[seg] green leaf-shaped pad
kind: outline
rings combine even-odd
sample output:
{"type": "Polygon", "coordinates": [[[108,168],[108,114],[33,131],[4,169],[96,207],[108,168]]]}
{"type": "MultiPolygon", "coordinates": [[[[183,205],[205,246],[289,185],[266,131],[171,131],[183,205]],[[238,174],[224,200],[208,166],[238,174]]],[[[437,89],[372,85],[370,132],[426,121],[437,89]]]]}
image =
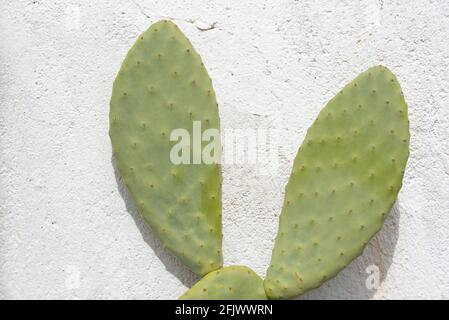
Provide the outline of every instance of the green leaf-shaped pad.
{"type": "Polygon", "coordinates": [[[381,227],[399,192],[409,152],[409,129],[406,103],[396,78],[387,68],[379,66],[367,70],[351,82],[324,107],[309,130],[294,162],[291,176],[286,187],[285,198],[271,262],[264,284],[268,297],[274,299],[291,298],[319,286],[326,280],[334,276],[362,252],[366,244],[381,227]]]}
{"type": "Polygon", "coordinates": [[[243,266],[230,266],[214,271],[207,275],[193,286],[193,287],[180,297],[181,300],[267,300],[263,286],[263,280],[253,271],[247,267],[243,266]]]}
{"type": "MultiPolygon", "coordinates": [[[[171,135],[174,129],[185,129],[191,136],[190,152],[194,144],[193,123],[200,124],[203,131],[207,129],[219,129],[219,118],[216,99],[211,81],[201,59],[189,41],[174,23],[167,21],[161,21],[154,24],[140,36],[128,53],[115,80],[110,105],[110,135],[114,154],[118,168],[144,219],[166,247],[175,254],[191,269],[201,276],[222,266],[221,244],[222,240],[221,223],[221,171],[219,163],[205,164],[194,164],[193,153],[188,156],[191,164],[175,164],[170,157],[172,149],[179,141],[171,141],[171,135]]],[[[204,147],[207,141],[203,141],[199,144],[204,147]]]]}

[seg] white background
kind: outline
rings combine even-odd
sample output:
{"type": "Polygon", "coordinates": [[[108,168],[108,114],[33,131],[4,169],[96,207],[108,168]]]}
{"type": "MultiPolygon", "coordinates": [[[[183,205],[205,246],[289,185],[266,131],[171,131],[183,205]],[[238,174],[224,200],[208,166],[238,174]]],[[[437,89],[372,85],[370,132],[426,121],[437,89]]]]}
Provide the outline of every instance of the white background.
{"type": "Polygon", "coordinates": [[[411,151],[403,186],[396,204],[379,235],[372,240],[364,254],[334,279],[302,298],[449,298],[449,1],[393,1],[389,0],[343,1],[166,1],[91,1],[1,0],[0,12],[0,298],[45,298],[80,299],[104,298],[175,299],[198,279],[165,250],[144,224],[114,170],[108,133],[108,111],[112,82],[127,51],[141,32],[161,18],[173,19],[187,35],[202,56],[212,78],[218,99],[223,130],[240,128],[280,130],[269,144],[277,148],[278,166],[223,166],[223,223],[225,264],[246,264],[263,277],[269,262],[285,185],[292,161],[308,127],[324,104],[347,82],[371,65],[384,64],[397,75],[409,105],[411,151]],[[378,266],[380,281],[379,289],[366,288],[366,268],[371,265],[378,266]]]}

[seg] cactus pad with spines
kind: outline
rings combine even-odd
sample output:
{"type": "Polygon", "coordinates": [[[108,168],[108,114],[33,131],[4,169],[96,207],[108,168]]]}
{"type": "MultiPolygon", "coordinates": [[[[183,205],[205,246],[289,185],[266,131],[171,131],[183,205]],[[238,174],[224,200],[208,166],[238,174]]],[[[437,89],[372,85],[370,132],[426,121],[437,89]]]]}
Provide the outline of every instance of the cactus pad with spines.
{"type": "Polygon", "coordinates": [[[212,272],[199,281],[190,289],[186,293],[179,298],[182,300],[267,300],[263,285],[263,280],[253,271],[247,267],[243,266],[229,266],[212,272]]]}
{"type": "Polygon", "coordinates": [[[202,129],[219,128],[218,109],[212,83],[200,57],[189,41],[174,23],[160,20],[139,36],[127,55],[115,80],[110,105],[110,135],[114,154],[119,172],[145,220],[167,248],[176,255],[195,273],[203,275],[222,266],[221,245],[222,241],[221,222],[221,170],[219,164],[173,164],[170,159],[170,150],[178,141],[170,142],[170,135],[173,129],[184,128],[192,135],[192,121],[200,121],[202,129]]]}
{"type": "Polygon", "coordinates": [[[396,77],[385,67],[379,66],[368,69],[343,88],[322,110],[313,124],[309,129],[294,161],[292,172],[286,187],[284,204],[280,217],[278,234],[264,285],[268,297],[272,299],[292,298],[320,285],[328,279],[334,276],[362,252],[366,244],[380,228],[394,203],[401,186],[409,151],[409,129],[406,103],[396,77]]]}

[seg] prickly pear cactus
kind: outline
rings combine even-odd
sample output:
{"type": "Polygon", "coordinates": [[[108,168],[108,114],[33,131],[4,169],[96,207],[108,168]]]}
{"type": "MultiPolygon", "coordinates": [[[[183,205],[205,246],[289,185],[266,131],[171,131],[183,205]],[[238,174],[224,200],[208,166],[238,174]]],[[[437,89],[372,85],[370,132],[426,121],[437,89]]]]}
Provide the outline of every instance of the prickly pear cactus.
{"type": "Polygon", "coordinates": [[[267,300],[263,285],[263,280],[253,271],[247,267],[243,266],[230,266],[214,271],[207,275],[193,286],[193,287],[180,297],[181,300],[267,300]]]}
{"type": "Polygon", "coordinates": [[[294,162],[290,178],[286,187],[284,203],[280,218],[278,234],[264,285],[268,297],[274,299],[291,298],[318,286],[335,275],[361,253],[368,242],[379,229],[393,204],[400,189],[408,156],[409,132],[407,106],[396,77],[385,67],[378,66],[367,70],[351,82],[325,106],[309,130],[294,162]]]}
{"type": "Polygon", "coordinates": [[[154,24],[140,36],[128,53],[115,80],[110,105],[110,136],[117,166],[144,219],[166,247],[175,254],[195,273],[203,275],[222,266],[221,244],[222,240],[221,223],[221,170],[219,164],[174,164],[170,158],[172,147],[178,142],[170,140],[171,130],[183,128],[193,137],[193,122],[197,121],[203,129],[219,129],[219,119],[215,95],[211,81],[200,57],[189,41],[174,23],[167,21],[161,21],[154,24]]]}

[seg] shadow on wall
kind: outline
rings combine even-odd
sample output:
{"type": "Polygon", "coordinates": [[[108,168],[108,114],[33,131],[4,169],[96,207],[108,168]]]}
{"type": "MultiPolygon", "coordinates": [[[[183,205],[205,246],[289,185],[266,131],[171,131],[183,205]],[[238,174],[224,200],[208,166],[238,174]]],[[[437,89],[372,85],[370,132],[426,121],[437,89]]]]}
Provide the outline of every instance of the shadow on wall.
{"type": "Polygon", "coordinates": [[[397,201],[391,210],[389,215],[386,219],[382,228],[377,235],[373,237],[366,247],[362,255],[356,259],[334,278],[326,282],[320,287],[309,292],[300,297],[299,299],[359,299],[384,298],[385,292],[380,292],[376,295],[387,275],[391,265],[396,245],[398,239],[400,212],[399,202],[397,201]]]}
{"type": "Polygon", "coordinates": [[[186,267],[173,255],[164,247],[160,241],[151,231],[149,227],[145,222],[134,203],[134,200],[124,184],[121,176],[118,171],[114,157],[112,155],[111,159],[119,192],[125,203],[127,211],[130,213],[144,240],[152,249],[165,266],[166,270],[175,276],[188,288],[192,287],[200,278],[186,267]]]}

